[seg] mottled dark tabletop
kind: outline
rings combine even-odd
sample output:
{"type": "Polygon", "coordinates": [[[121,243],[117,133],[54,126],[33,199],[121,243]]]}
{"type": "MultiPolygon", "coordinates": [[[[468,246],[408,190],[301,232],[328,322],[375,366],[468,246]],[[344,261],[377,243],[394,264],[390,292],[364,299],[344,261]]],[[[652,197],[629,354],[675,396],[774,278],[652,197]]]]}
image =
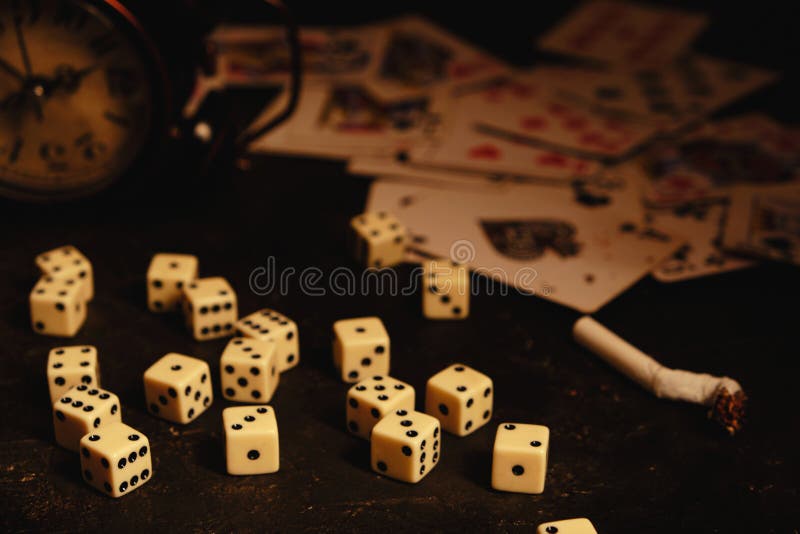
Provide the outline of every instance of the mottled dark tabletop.
{"type": "MultiPolygon", "coordinates": [[[[199,182],[166,199],[157,179],[144,195],[108,204],[95,201],[69,207],[31,208],[0,201],[0,531],[38,530],[170,531],[455,530],[532,531],[541,521],[588,516],[601,532],[797,532],[800,528],[800,416],[797,407],[797,305],[800,294],[797,267],[775,264],[682,283],[662,284],[646,277],[595,315],[601,322],[668,365],[738,378],[751,398],[749,418],[742,433],[732,438],[708,420],[702,407],[657,400],[576,345],[569,334],[576,312],[533,297],[478,294],[466,321],[434,322],[421,317],[419,295],[390,297],[371,294],[349,297],[303,295],[295,278],[287,295],[257,296],[248,289],[248,274],[274,256],[278,268],[318,267],[325,273],[350,262],[345,246],[346,221],[363,207],[369,181],[347,175],[341,164],[275,157],[258,159],[247,172],[233,171],[211,182],[199,182]],[[161,355],[173,350],[207,360],[217,378],[219,356],[226,341],[194,342],[178,317],[152,314],[146,310],[144,277],[150,256],[163,250],[199,255],[201,275],[226,276],[238,293],[241,313],[271,306],[296,320],[300,328],[301,366],[283,375],[273,401],[280,429],[281,470],[272,475],[233,477],[225,474],[221,422],[224,401],[215,382],[216,400],[207,412],[187,426],[172,425],[146,413],[141,373],[161,355]],[[496,387],[493,421],[465,439],[445,435],[440,465],[419,484],[410,485],[380,477],[370,470],[368,444],[347,434],[343,423],[346,386],[333,373],[330,325],[339,318],[380,315],[392,338],[392,374],[416,387],[419,410],[427,377],[454,361],[464,362],[492,376],[496,387]],[[54,445],[44,366],[49,349],[65,342],[98,346],[104,386],[121,396],[124,421],[149,436],[155,474],[147,484],[122,499],[112,500],[82,482],[77,455],[54,445]],[[32,258],[42,251],[68,242],[78,247],[93,261],[97,291],[86,325],[71,342],[35,335],[29,325],[27,297],[36,278],[32,258]],[[497,423],[505,420],[545,424],[552,429],[546,492],[536,496],[495,492],[489,486],[491,444],[497,423]]],[[[492,49],[491,34],[481,34],[480,13],[471,12],[472,38],[492,49]]],[[[562,6],[528,32],[531,36],[559,18],[562,6]]],[[[789,96],[783,88],[759,101],[769,106],[789,96]]],[[[304,20],[321,24],[325,10],[304,20]]],[[[408,277],[413,266],[402,265],[397,272],[408,277]]],[[[504,17],[492,15],[494,33],[504,17]]],[[[511,21],[513,32],[523,32],[520,22],[511,21]]],[[[444,10],[433,14],[447,24],[444,10]]],[[[734,38],[729,28],[721,40],[734,38]]]]}

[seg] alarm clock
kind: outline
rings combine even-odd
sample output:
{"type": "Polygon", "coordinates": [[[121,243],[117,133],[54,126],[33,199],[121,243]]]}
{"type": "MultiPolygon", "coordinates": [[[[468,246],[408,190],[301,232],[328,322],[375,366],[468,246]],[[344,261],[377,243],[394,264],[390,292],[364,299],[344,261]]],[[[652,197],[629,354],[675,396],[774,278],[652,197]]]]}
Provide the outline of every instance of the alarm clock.
{"type": "MultiPolygon", "coordinates": [[[[86,196],[105,188],[153,162],[170,138],[182,137],[180,111],[191,92],[198,69],[209,62],[203,36],[211,29],[205,13],[193,0],[1,0],[0,5],[0,194],[14,198],[49,202],[86,196]]],[[[292,33],[296,42],[296,28],[292,25],[292,33]]],[[[299,77],[299,67],[292,73],[299,77]]]]}

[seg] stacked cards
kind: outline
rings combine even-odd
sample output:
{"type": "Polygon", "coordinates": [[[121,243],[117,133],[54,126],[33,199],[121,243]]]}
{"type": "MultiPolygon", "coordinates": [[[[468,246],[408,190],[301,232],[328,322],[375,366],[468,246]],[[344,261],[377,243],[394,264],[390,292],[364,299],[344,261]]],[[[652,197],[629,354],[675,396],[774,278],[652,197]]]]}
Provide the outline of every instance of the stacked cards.
{"type": "MultiPolygon", "coordinates": [[[[351,173],[377,177],[367,208],[392,211],[408,225],[416,239],[409,257],[451,256],[452,243],[466,241],[472,249],[465,263],[516,287],[585,312],[593,312],[647,273],[666,283],[752,266],[755,256],[798,262],[798,194],[793,184],[798,176],[800,134],[762,115],[754,114],[708,122],[708,117],[725,106],[777,80],[776,72],[690,51],[691,43],[709,22],[703,14],[615,1],[587,1],[536,42],[545,51],[572,57],[571,66],[555,63],[522,70],[513,68],[420,16],[409,16],[354,28],[302,28],[304,83],[299,106],[291,119],[250,144],[251,152],[345,160],[351,173]]],[[[289,57],[282,29],[269,27],[222,27],[210,36],[218,53],[216,76],[201,79],[187,113],[200,102],[205,92],[235,85],[284,86],[288,81],[289,57]]],[[[284,93],[252,123],[255,129],[283,110],[287,97],[284,93]]]]}

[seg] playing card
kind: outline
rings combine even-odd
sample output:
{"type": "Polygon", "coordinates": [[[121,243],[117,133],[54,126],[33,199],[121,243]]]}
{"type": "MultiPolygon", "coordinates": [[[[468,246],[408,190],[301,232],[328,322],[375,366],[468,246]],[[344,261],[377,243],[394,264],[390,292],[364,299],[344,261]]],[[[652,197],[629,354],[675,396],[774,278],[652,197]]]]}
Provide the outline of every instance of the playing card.
{"type": "MultiPolygon", "coordinates": [[[[439,93],[436,98],[446,98],[447,102],[435,105],[441,112],[436,128],[424,143],[417,143],[398,159],[398,164],[422,170],[431,169],[443,169],[456,172],[476,172],[482,174],[506,175],[554,180],[566,180],[594,175],[602,168],[598,162],[564,153],[553,147],[537,147],[511,141],[498,136],[489,135],[480,131],[476,122],[474,111],[469,106],[473,105],[471,97],[459,96],[446,96],[439,93]]],[[[503,82],[502,87],[489,89],[495,95],[500,91],[514,91],[503,82]]]]}
{"type": "Polygon", "coordinates": [[[309,87],[304,90],[300,105],[293,119],[293,126],[289,133],[289,139],[304,143],[312,143],[321,147],[339,147],[356,149],[351,155],[366,152],[375,155],[381,153],[390,155],[407,148],[430,133],[439,119],[439,113],[432,108],[430,97],[420,96],[388,101],[376,98],[365,86],[356,84],[334,84],[327,87],[309,87]]]}
{"type": "Polygon", "coordinates": [[[657,144],[640,157],[641,166],[648,178],[648,184],[645,191],[645,199],[651,207],[673,207],[727,197],[729,187],[738,184],[776,184],[796,180],[800,175],[800,134],[798,130],[785,128],[765,116],[746,115],[703,125],[676,141],[657,144]]]}
{"type": "Polygon", "coordinates": [[[683,51],[708,23],[704,15],[636,3],[602,0],[594,0],[582,4],[561,23],[545,35],[538,43],[542,49],[564,54],[621,65],[655,65],[668,63],[683,51]]]}
{"type": "Polygon", "coordinates": [[[662,131],[672,131],[694,122],[777,79],[775,74],[767,70],[700,55],[686,55],[668,66],[630,71],[609,71],[556,67],[545,67],[534,70],[532,76],[552,86],[559,94],[595,109],[654,124],[662,131]]]}
{"type": "Polygon", "coordinates": [[[738,186],[732,191],[727,223],[724,231],[723,244],[725,248],[739,253],[793,263],[800,265],[800,184],[774,186],[738,186]]]}
{"type": "MultiPolygon", "coordinates": [[[[303,28],[298,31],[303,63],[302,68],[305,82],[356,81],[373,75],[383,52],[387,35],[386,29],[378,26],[353,28],[303,28]]],[[[230,85],[253,85],[283,83],[288,80],[290,68],[290,54],[283,27],[260,26],[226,26],[216,28],[208,38],[216,49],[218,75],[230,85]]]]}
{"type": "Polygon", "coordinates": [[[405,162],[399,161],[394,157],[382,157],[359,156],[348,159],[347,171],[351,174],[387,178],[400,179],[429,184],[449,184],[466,187],[494,187],[504,182],[505,177],[466,172],[459,172],[409,165],[405,162]]]}
{"type": "Polygon", "coordinates": [[[754,265],[752,260],[729,254],[722,249],[722,237],[727,215],[728,206],[723,202],[693,207],[689,209],[663,210],[649,212],[648,222],[652,227],[668,234],[685,236],[686,242],[668,259],[658,265],[652,272],[654,278],[662,282],[674,282],[741,269],[754,265]]]}
{"type": "Polygon", "coordinates": [[[448,111],[463,121],[476,125],[480,132],[518,142],[531,141],[541,146],[563,152],[568,151],[576,156],[600,158],[617,158],[627,154],[655,134],[655,127],[610,117],[552,97],[551,88],[533,76],[518,75],[513,78],[460,96],[453,100],[455,108],[448,111]]]}
{"type": "Polygon", "coordinates": [[[387,23],[384,27],[388,29],[388,39],[375,76],[368,82],[371,90],[381,98],[389,100],[413,97],[432,90],[452,90],[463,84],[493,77],[508,70],[502,62],[451,34],[440,27],[419,16],[406,16],[387,23]]]}
{"type": "MultiPolygon", "coordinates": [[[[369,146],[362,147],[327,145],[318,143],[309,138],[293,136],[292,132],[298,128],[298,115],[296,114],[274,129],[266,133],[249,144],[248,151],[256,153],[265,153],[344,160],[354,155],[374,156],[381,151],[369,146]]],[[[284,90],[254,121],[248,130],[254,131],[274,117],[285,108],[288,96],[284,90]]],[[[301,96],[301,100],[310,89],[305,88],[301,96]]]]}
{"type": "Polygon", "coordinates": [[[644,275],[680,244],[666,236],[643,232],[637,194],[633,194],[632,185],[622,182],[611,189],[608,202],[597,204],[578,202],[574,187],[514,185],[497,192],[453,191],[379,181],[373,184],[366,209],[392,211],[409,227],[414,248],[424,253],[447,257],[468,265],[475,271],[514,287],[527,294],[534,294],[586,313],[594,312],[644,275]]]}

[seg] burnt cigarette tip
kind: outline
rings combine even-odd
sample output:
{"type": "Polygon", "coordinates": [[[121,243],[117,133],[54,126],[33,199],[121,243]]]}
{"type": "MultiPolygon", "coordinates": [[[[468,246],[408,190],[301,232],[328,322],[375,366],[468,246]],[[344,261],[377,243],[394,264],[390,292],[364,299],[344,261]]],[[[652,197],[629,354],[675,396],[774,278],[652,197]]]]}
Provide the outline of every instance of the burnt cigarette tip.
{"type": "Polygon", "coordinates": [[[709,413],[709,417],[722,425],[731,436],[735,435],[742,428],[744,421],[747,398],[743,391],[739,390],[732,394],[726,387],[721,387],[718,392],[714,403],[709,413]]]}

